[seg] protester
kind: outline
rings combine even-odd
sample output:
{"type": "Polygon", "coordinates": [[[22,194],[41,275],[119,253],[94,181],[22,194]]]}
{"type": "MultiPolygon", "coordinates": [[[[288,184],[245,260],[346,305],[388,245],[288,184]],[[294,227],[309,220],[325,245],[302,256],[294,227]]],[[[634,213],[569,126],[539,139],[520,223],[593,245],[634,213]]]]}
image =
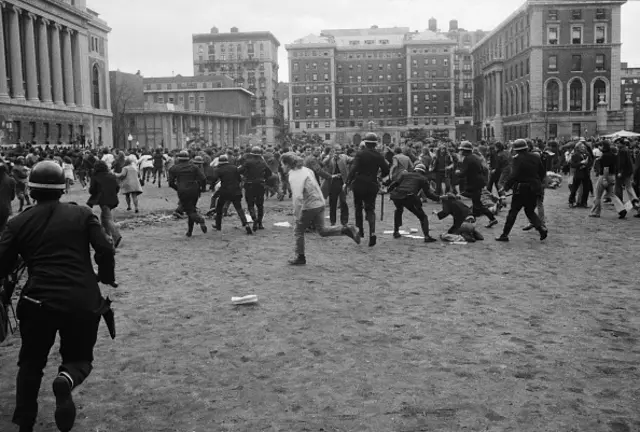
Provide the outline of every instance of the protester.
{"type": "Polygon", "coordinates": [[[115,248],[117,248],[121,242],[122,238],[118,228],[115,223],[112,211],[119,205],[118,194],[120,188],[115,175],[110,172],[104,161],[97,161],[94,166],[94,174],[92,177],[89,192],[90,196],[87,202],[87,206],[91,208],[95,205],[99,206],[101,210],[101,214],[100,221],[107,234],[112,238],[115,248]]]}
{"type": "Polygon", "coordinates": [[[129,156],[126,160],[126,164],[118,175],[116,173],[116,177],[120,182],[120,192],[124,194],[127,205],[127,211],[131,211],[131,202],[133,201],[135,213],[139,213],[139,195],[143,193],[143,190],[138,176],[138,172],[136,166],[136,158],[129,156]]]}

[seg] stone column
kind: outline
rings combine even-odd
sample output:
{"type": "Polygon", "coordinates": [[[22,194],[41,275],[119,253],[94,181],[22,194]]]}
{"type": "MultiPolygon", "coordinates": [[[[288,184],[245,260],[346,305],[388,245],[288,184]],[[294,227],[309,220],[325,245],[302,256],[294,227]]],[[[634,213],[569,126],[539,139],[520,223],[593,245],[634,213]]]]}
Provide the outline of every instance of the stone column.
{"type": "MultiPolygon", "coordinates": [[[[6,102],[10,100],[7,82],[5,50],[0,48],[0,101],[6,102]]],[[[4,39],[3,16],[3,12],[4,2],[0,0],[0,47],[4,47],[4,39]]]]}
{"type": "Polygon", "coordinates": [[[38,42],[39,40],[39,52],[38,59],[40,67],[40,100],[44,103],[52,103],[51,74],[49,56],[48,29],[49,21],[45,19],[41,19],[39,23],[38,42]]]}
{"type": "Polygon", "coordinates": [[[56,105],[64,105],[63,92],[63,84],[62,65],[60,41],[60,32],[61,26],[55,22],[52,27],[52,32],[51,55],[52,63],[51,65],[52,71],[53,98],[56,105]]]}
{"type": "Polygon", "coordinates": [[[75,102],[76,106],[81,107],[84,105],[83,98],[83,93],[82,72],[80,42],[81,34],[75,31],[72,40],[72,50],[73,72],[74,80],[75,98],[75,102]]]}
{"type": "Polygon", "coordinates": [[[501,78],[502,72],[496,72],[495,77],[496,75],[496,87],[495,91],[496,105],[496,115],[498,116],[502,116],[502,105],[501,101],[502,87],[502,82],[501,78]]]}
{"type": "Polygon", "coordinates": [[[75,94],[73,76],[73,65],[71,41],[72,30],[68,28],[63,28],[62,51],[63,57],[64,97],[67,107],[75,107],[75,94]]]}
{"type": "Polygon", "coordinates": [[[38,88],[38,83],[36,57],[36,53],[34,27],[34,22],[37,18],[33,13],[27,13],[25,19],[25,38],[25,70],[27,85],[27,100],[35,102],[39,101],[38,88]]]}
{"type": "Polygon", "coordinates": [[[21,52],[20,29],[20,23],[19,25],[21,9],[15,6],[14,5],[12,12],[10,23],[10,48],[11,54],[12,88],[13,98],[24,101],[25,99],[23,80],[22,57],[21,52]]]}

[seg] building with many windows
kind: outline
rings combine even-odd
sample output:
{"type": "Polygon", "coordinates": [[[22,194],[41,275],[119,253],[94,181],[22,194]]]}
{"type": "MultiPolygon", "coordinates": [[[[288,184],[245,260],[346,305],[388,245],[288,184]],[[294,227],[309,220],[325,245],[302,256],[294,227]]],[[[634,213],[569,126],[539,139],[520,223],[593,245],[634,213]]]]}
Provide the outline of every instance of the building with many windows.
{"type": "Polygon", "coordinates": [[[640,133],[640,68],[629,68],[626,62],[621,64],[621,99],[626,104],[633,105],[634,118],[633,123],[633,129],[630,128],[633,132],[640,133]]]}
{"type": "Polygon", "coordinates": [[[80,144],[111,146],[111,116],[109,96],[108,63],[108,34],[111,30],[98,14],[86,7],[86,0],[0,0],[0,144],[14,144],[20,142],[80,144]]]}
{"type": "Polygon", "coordinates": [[[624,128],[627,116],[622,108],[620,95],[621,7],[627,0],[559,0],[550,2],[546,0],[528,0],[486,37],[473,47],[475,97],[474,102],[474,121],[479,131],[478,138],[507,140],[524,137],[546,138],[599,135],[624,128]]]}
{"type": "Polygon", "coordinates": [[[380,28],[374,26],[369,29],[323,30],[320,35],[310,35],[287,46],[290,76],[289,109],[291,120],[290,131],[294,133],[304,132],[318,134],[324,139],[340,143],[359,143],[366,132],[372,130],[381,134],[384,143],[399,142],[401,135],[410,128],[424,127],[432,136],[455,137],[455,124],[453,62],[456,42],[434,31],[410,32],[408,27],[380,28]]]}
{"type": "Polygon", "coordinates": [[[279,104],[277,96],[278,80],[278,48],[280,44],[276,38],[269,32],[239,32],[238,28],[234,27],[227,33],[220,33],[217,28],[213,27],[210,33],[192,35],[194,72],[196,76],[215,74],[226,74],[233,78],[236,86],[246,89],[254,95],[252,101],[251,126],[262,139],[264,143],[271,145],[276,143],[282,131],[283,123],[283,111],[279,104]]]}
{"type": "MultiPolygon", "coordinates": [[[[130,102],[119,107],[114,113],[115,121],[114,130],[121,129],[117,135],[133,138],[127,146],[137,145],[147,148],[163,147],[167,149],[178,149],[185,148],[188,142],[198,139],[216,147],[231,147],[239,145],[239,137],[250,132],[252,93],[245,89],[235,86],[233,78],[223,75],[210,75],[190,77],[177,76],[170,77],[143,78],[136,75],[119,72],[111,72],[111,79],[114,84],[112,97],[121,102],[130,94],[130,102]]],[[[118,145],[125,145],[120,137],[118,145]]]]}

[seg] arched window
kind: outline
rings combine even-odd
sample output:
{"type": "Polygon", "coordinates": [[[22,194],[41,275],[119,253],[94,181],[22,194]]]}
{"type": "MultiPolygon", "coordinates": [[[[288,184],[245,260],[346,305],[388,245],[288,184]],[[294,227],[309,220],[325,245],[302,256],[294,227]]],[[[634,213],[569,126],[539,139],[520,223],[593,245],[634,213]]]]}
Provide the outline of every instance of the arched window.
{"type": "Polygon", "coordinates": [[[100,108],[100,75],[99,70],[97,65],[94,65],[92,73],[92,99],[94,108],[100,108]]]}
{"type": "Polygon", "coordinates": [[[606,85],[604,81],[600,79],[598,79],[594,84],[594,89],[593,94],[594,100],[593,105],[593,109],[595,110],[597,109],[601,94],[603,95],[603,99],[606,103],[606,85]]]}
{"type": "Polygon", "coordinates": [[[579,79],[575,79],[571,82],[570,89],[570,111],[582,111],[583,109],[582,103],[583,87],[582,83],[579,79]]]}
{"type": "Polygon", "coordinates": [[[547,100],[547,111],[559,111],[559,103],[560,91],[558,83],[555,79],[548,82],[546,90],[547,100]]]}

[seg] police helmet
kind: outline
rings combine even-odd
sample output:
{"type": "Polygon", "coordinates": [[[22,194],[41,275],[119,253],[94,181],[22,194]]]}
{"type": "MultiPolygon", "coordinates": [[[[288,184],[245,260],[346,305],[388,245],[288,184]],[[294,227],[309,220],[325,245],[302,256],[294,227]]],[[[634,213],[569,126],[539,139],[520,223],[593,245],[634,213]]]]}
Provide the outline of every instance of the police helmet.
{"type": "Polygon", "coordinates": [[[416,171],[419,171],[423,173],[426,173],[426,168],[424,164],[420,163],[414,167],[415,172],[416,171]]]}
{"type": "Polygon", "coordinates": [[[519,151],[528,150],[529,147],[528,146],[527,142],[523,139],[517,139],[513,144],[512,149],[515,151],[519,151]]]}
{"type": "Polygon", "coordinates": [[[464,141],[460,144],[459,149],[461,151],[465,151],[472,152],[473,150],[473,145],[468,141],[464,141]]]}
{"type": "Polygon", "coordinates": [[[61,167],[57,163],[47,160],[38,163],[32,168],[27,185],[33,190],[66,190],[66,185],[65,176],[61,167]]]}
{"type": "Polygon", "coordinates": [[[193,161],[196,164],[203,164],[204,162],[204,160],[202,156],[196,156],[193,161]]]}
{"type": "Polygon", "coordinates": [[[188,152],[183,150],[178,153],[177,158],[178,161],[187,161],[190,159],[189,154],[188,152]]]}
{"type": "Polygon", "coordinates": [[[262,155],[263,153],[262,148],[258,146],[254,146],[251,150],[251,154],[256,155],[262,155]]]}
{"type": "Polygon", "coordinates": [[[373,144],[377,145],[378,141],[378,138],[376,134],[372,132],[370,132],[366,134],[363,141],[366,144],[373,144]]]}

